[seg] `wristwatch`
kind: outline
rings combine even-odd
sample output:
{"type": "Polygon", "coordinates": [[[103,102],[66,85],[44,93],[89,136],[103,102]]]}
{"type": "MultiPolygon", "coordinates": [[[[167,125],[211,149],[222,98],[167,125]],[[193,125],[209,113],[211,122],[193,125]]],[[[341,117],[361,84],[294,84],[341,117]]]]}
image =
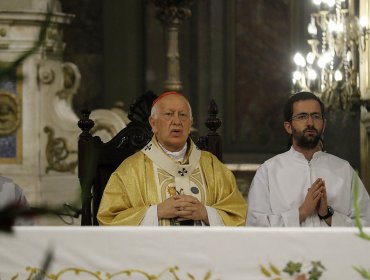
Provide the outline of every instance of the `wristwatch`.
{"type": "Polygon", "coordinates": [[[325,220],[331,217],[332,215],[333,217],[334,212],[333,208],[330,206],[328,206],[328,211],[326,215],[322,216],[318,213],[318,215],[321,220],[325,220]]]}

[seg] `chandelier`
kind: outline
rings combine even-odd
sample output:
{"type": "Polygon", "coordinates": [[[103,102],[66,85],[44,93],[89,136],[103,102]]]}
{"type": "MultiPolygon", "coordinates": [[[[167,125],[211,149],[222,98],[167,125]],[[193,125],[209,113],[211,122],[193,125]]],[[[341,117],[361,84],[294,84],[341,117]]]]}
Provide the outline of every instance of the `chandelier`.
{"type": "Polygon", "coordinates": [[[316,94],[323,102],[329,110],[352,110],[358,108],[362,105],[369,105],[370,101],[362,100],[361,97],[359,79],[359,57],[360,51],[366,49],[366,42],[369,32],[369,28],[367,27],[368,19],[364,18],[359,20],[355,15],[355,10],[353,0],[312,0],[316,7],[316,11],[311,14],[309,23],[307,27],[310,38],[308,44],[311,50],[304,56],[300,53],[295,53],[294,60],[297,69],[293,72],[293,92],[307,90],[316,94]]]}

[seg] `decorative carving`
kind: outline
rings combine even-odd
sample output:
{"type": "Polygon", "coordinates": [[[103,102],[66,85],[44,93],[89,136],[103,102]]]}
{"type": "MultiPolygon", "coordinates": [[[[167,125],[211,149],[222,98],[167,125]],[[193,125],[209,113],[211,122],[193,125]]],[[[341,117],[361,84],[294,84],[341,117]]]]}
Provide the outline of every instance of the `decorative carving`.
{"type": "Polygon", "coordinates": [[[55,75],[54,71],[51,69],[47,67],[40,67],[38,72],[38,76],[40,81],[45,84],[50,84],[54,81],[55,75]]]}
{"type": "Polygon", "coordinates": [[[13,94],[4,91],[0,91],[0,136],[6,136],[11,134],[15,132],[20,125],[21,113],[20,104],[18,98],[13,94]]]}
{"type": "Polygon", "coordinates": [[[74,173],[75,169],[77,165],[77,161],[73,161],[68,163],[66,161],[70,154],[77,153],[77,151],[69,150],[66,139],[62,138],[55,138],[55,131],[50,127],[46,126],[43,131],[48,134],[48,139],[46,147],[46,156],[48,164],[49,164],[46,169],[46,174],[51,170],[62,172],[70,172],[74,173]]]}
{"type": "Polygon", "coordinates": [[[75,64],[66,62],[68,63],[63,64],[62,68],[63,72],[63,89],[58,92],[57,93],[58,97],[62,99],[69,100],[72,96],[72,95],[76,93],[80,85],[81,77],[81,75],[78,68],[75,64]]]}
{"type": "Polygon", "coordinates": [[[78,122],[78,126],[82,131],[82,132],[79,137],[85,140],[86,139],[88,139],[92,137],[90,131],[94,126],[95,125],[94,121],[89,118],[91,111],[87,109],[83,110],[82,111],[82,117],[78,122]]]}
{"type": "Polygon", "coordinates": [[[64,45],[63,41],[62,34],[55,25],[50,25],[47,30],[44,45],[45,50],[52,53],[56,54],[60,54],[63,52],[65,43],[64,45]]]}
{"type": "Polygon", "coordinates": [[[130,105],[129,113],[128,116],[129,120],[139,122],[143,124],[151,131],[151,127],[148,120],[148,116],[150,116],[151,109],[152,103],[157,97],[158,96],[151,91],[147,91],[146,93],[135,100],[133,104],[130,105]]]}
{"type": "Polygon", "coordinates": [[[208,110],[208,114],[209,116],[206,121],[206,127],[209,128],[211,136],[212,135],[218,135],[217,129],[221,126],[222,122],[217,116],[218,112],[218,108],[217,105],[213,99],[210,102],[210,104],[208,110]]]}
{"type": "Polygon", "coordinates": [[[178,1],[170,0],[152,0],[152,1],[156,6],[160,8],[157,13],[157,17],[160,21],[166,25],[170,24],[177,20],[182,21],[183,21],[188,18],[192,15],[190,8],[190,6],[196,1],[194,0],[182,0],[178,1]]]}
{"type": "Polygon", "coordinates": [[[93,135],[94,135],[98,132],[105,131],[112,139],[115,135],[115,131],[114,126],[103,123],[99,123],[99,121],[97,120],[94,122],[96,123],[94,127],[92,128],[91,133],[93,135]]]}
{"type": "Polygon", "coordinates": [[[218,107],[214,100],[212,99],[209,106],[208,111],[208,117],[205,124],[209,131],[206,136],[202,136],[197,140],[196,144],[200,149],[210,151],[218,157],[218,159],[222,161],[222,145],[221,138],[217,130],[221,126],[222,122],[217,116],[218,112],[218,107]]]}

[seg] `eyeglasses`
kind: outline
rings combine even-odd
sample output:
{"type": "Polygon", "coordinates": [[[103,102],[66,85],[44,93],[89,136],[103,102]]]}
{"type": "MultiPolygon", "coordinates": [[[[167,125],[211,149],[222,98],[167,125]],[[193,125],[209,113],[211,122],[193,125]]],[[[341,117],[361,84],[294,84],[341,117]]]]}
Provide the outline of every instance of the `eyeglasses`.
{"type": "Polygon", "coordinates": [[[310,116],[313,121],[318,121],[323,120],[323,115],[320,113],[300,113],[292,117],[291,120],[302,121],[307,121],[310,116]]]}

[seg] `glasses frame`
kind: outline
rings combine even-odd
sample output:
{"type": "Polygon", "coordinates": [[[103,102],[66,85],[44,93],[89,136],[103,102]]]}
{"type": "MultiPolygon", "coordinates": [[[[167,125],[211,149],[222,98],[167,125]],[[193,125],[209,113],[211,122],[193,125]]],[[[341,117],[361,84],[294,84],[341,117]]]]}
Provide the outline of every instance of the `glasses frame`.
{"type": "Polygon", "coordinates": [[[315,112],[311,113],[307,113],[303,112],[301,113],[299,113],[291,117],[291,121],[299,121],[301,122],[306,121],[311,117],[312,120],[315,121],[320,121],[324,120],[324,115],[321,113],[315,112]]]}

